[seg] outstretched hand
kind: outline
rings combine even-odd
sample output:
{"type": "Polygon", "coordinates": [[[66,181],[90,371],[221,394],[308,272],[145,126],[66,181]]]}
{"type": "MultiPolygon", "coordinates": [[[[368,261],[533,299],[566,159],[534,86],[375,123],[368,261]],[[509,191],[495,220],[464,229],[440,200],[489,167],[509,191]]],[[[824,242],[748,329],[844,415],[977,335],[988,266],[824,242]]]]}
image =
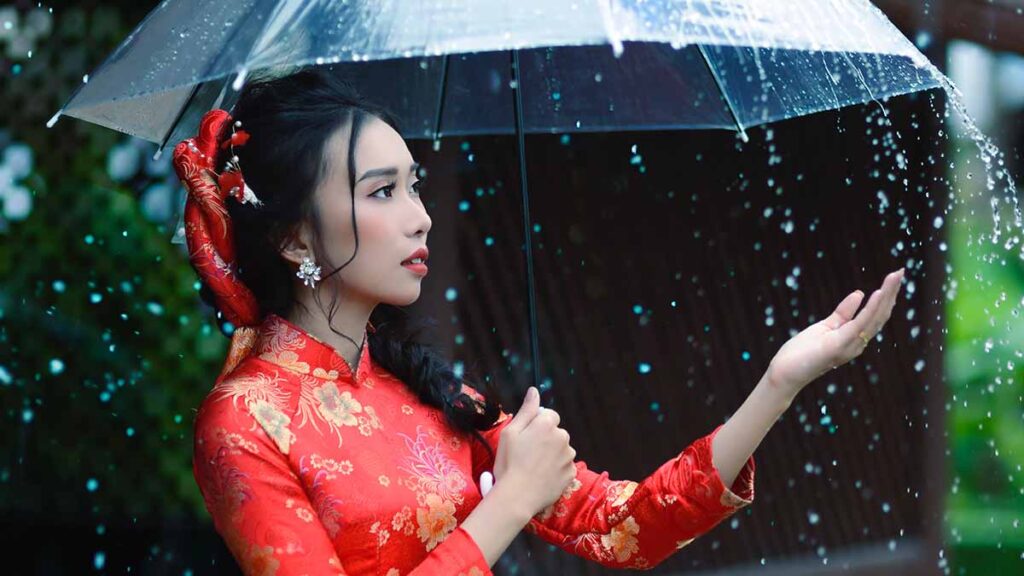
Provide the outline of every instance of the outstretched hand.
{"type": "Polygon", "coordinates": [[[882,329],[890,316],[900,289],[904,272],[903,268],[887,275],[880,288],[873,292],[866,305],[856,313],[865,295],[859,289],[845,297],[830,316],[810,326],[786,342],[780,349],[770,363],[767,374],[770,382],[794,396],[808,384],[826,372],[848,362],[862,353],[869,343],[882,329]]]}

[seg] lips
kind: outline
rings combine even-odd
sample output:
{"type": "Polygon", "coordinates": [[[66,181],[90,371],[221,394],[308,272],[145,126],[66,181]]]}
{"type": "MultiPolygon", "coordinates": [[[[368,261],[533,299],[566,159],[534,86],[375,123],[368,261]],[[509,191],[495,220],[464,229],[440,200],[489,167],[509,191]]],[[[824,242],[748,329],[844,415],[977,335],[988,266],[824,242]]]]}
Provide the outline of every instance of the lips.
{"type": "Polygon", "coordinates": [[[413,253],[405,260],[403,260],[401,264],[404,265],[411,264],[413,259],[421,259],[423,264],[425,264],[428,258],[429,254],[428,250],[424,247],[418,249],[413,253]]]}

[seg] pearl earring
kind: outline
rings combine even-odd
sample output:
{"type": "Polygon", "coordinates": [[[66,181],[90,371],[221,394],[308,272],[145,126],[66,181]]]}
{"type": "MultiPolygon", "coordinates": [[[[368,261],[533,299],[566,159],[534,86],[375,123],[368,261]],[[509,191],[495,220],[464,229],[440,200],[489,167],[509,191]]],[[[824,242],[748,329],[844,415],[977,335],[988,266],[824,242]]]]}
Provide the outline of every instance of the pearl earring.
{"type": "Polygon", "coordinates": [[[315,282],[320,280],[321,266],[315,266],[314,262],[308,257],[304,257],[296,276],[304,281],[304,284],[312,288],[315,288],[315,282]]]}

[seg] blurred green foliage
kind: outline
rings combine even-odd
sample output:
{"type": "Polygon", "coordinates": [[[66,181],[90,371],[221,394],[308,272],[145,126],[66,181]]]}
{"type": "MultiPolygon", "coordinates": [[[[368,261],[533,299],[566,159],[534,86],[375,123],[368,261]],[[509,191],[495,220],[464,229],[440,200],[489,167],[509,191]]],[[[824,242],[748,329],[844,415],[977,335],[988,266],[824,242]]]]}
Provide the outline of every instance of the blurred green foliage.
{"type": "MultiPolygon", "coordinates": [[[[980,171],[976,148],[969,142],[956,147],[952,175],[959,182],[959,199],[949,220],[949,260],[952,267],[946,302],[947,329],[945,371],[947,378],[947,426],[949,433],[946,539],[954,549],[953,574],[1019,574],[1024,560],[1024,469],[1024,371],[1024,329],[1021,316],[1024,311],[1024,264],[1017,254],[1021,248],[1004,246],[1009,237],[1004,233],[999,244],[990,241],[994,226],[989,191],[967,173],[980,171]]],[[[1001,210],[1002,222],[1014,219],[1009,207],[1001,210]]]]}
{"type": "Polygon", "coordinates": [[[0,382],[0,402],[6,422],[0,440],[0,508],[6,513],[51,518],[96,518],[124,517],[157,523],[176,515],[206,514],[191,474],[193,412],[219,372],[228,344],[198,296],[196,279],[182,245],[170,244],[170,227],[146,220],[138,199],[145,175],[124,184],[114,183],[106,171],[109,150],[127,136],[73,119],[63,119],[49,131],[43,126],[81,79],[81,70],[94,69],[151,6],[122,2],[120,6],[66,8],[55,21],[51,37],[37,42],[31,59],[4,63],[0,109],[21,112],[2,116],[0,145],[20,141],[34,150],[33,172],[20,183],[32,190],[33,208],[27,219],[11,222],[0,236],[0,382]]]}

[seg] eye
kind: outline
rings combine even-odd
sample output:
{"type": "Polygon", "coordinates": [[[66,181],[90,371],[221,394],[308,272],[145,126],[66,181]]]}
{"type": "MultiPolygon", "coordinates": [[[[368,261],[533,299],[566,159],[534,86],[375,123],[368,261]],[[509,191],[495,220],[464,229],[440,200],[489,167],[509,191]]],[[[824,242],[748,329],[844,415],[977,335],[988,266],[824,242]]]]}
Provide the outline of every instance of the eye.
{"type": "Polygon", "coordinates": [[[420,179],[412,185],[412,189],[418,194],[422,194],[422,186],[424,185],[425,179],[420,179]]]}
{"type": "Polygon", "coordinates": [[[389,195],[392,192],[395,186],[394,184],[390,184],[381,188],[380,188],[374,192],[370,195],[372,197],[376,196],[379,192],[384,191],[388,191],[389,195]]]}

